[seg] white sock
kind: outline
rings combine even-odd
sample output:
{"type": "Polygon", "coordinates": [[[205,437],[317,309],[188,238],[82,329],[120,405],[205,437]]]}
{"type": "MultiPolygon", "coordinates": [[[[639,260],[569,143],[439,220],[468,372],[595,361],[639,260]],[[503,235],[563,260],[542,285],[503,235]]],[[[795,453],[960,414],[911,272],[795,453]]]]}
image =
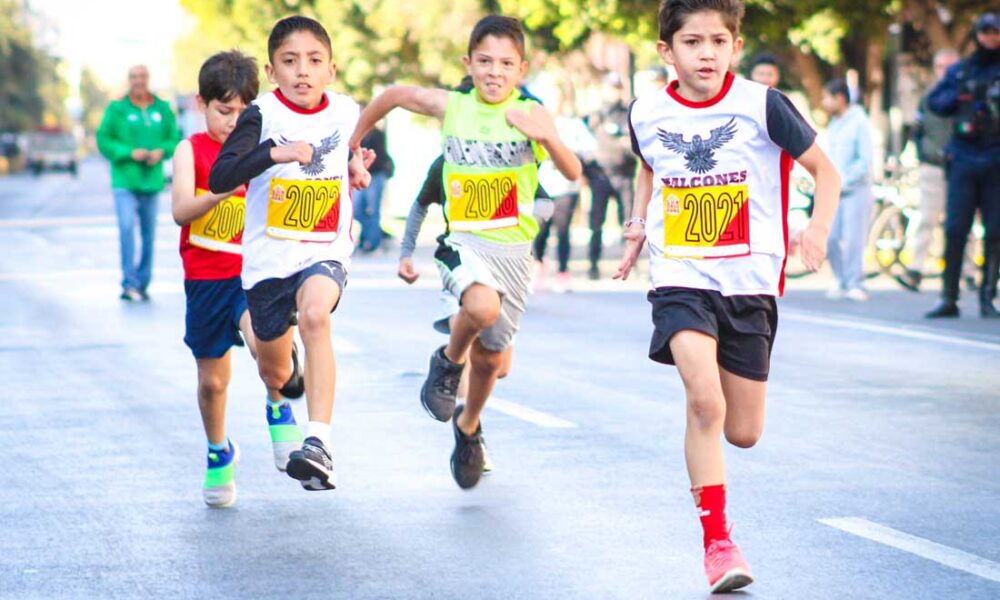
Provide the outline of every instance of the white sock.
{"type": "Polygon", "coordinates": [[[331,449],[331,443],[330,439],[331,433],[331,428],[330,424],[317,421],[308,421],[306,437],[315,437],[319,439],[330,452],[331,449]]]}

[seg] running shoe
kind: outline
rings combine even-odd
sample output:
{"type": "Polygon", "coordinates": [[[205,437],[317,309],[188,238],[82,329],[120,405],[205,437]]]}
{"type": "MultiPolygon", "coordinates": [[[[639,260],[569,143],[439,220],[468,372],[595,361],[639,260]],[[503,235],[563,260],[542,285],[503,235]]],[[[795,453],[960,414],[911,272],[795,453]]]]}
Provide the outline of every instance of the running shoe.
{"type": "Polygon", "coordinates": [[[490,458],[488,453],[487,444],[484,436],[480,433],[480,437],[483,449],[483,474],[485,475],[493,471],[493,464],[490,458]]]}
{"type": "Polygon", "coordinates": [[[754,581],[751,571],[738,546],[728,539],[712,541],[705,553],[704,565],[711,592],[729,592],[745,587],[754,581]]]}
{"type": "Polygon", "coordinates": [[[239,446],[229,439],[229,448],[224,451],[209,451],[207,458],[207,469],[203,486],[203,500],[209,506],[215,508],[223,508],[232,506],[236,500],[235,467],[239,459],[239,446]]]}
{"type": "Polygon", "coordinates": [[[302,446],[303,435],[297,424],[290,404],[286,401],[277,406],[265,405],[266,415],[276,468],[281,472],[285,471],[291,453],[302,446]]]}
{"type": "Polygon", "coordinates": [[[302,444],[301,448],[290,453],[289,460],[286,467],[288,475],[300,482],[303,488],[310,491],[317,491],[335,489],[336,485],[336,477],[333,471],[332,458],[330,452],[318,437],[307,437],[302,444]]]}
{"type": "Polygon", "coordinates": [[[480,423],[475,434],[470,436],[463,433],[457,425],[458,418],[464,409],[464,405],[456,408],[452,422],[456,445],[450,460],[451,471],[454,479],[461,489],[469,489],[475,486],[479,481],[483,473],[484,465],[484,450],[482,442],[482,427],[480,423]]]}
{"type": "Polygon", "coordinates": [[[279,391],[285,398],[294,399],[298,399],[302,397],[305,392],[305,385],[303,373],[299,360],[297,343],[293,340],[292,353],[291,355],[293,372],[290,378],[279,391]]]}
{"type": "Polygon", "coordinates": [[[464,365],[453,362],[446,357],[444,353],[445,346],[441,346],[431,357],[428,376],[421,389],[420,397],[423,408],[434,418],[442,422],[446,422],[451,419],[455,411],[457,393],[464,365]]]}
{"type": "Polygon", "coordinates": [[[120,296],[120,299],[129,302],[139,302],[144,299],[139,291],[133,288],[124,288],[120,296]]]}

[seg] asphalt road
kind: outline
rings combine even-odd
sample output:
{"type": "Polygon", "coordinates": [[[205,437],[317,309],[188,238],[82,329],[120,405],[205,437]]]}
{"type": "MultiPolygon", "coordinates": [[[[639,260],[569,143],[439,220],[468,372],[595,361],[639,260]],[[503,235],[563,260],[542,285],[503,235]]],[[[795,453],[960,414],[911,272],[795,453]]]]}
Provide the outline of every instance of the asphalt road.
{"type": "MultiPolygon", "coordinates": [[[[174,226],[164,193],[151,303],[129,304],[118,300],[117,237],[106,170],[101,161],[89,161],[78,179],[62,175],[0,177],[0,372],[8,391],[0,419],[0,598],[269,597],[390,598],[706,598],[698,521],[692,506],[683,459],[684,396],[676,371],[645,358],[651,328],[643,282],[576,281],[573,294],[535,293],[516,342],[513,374],[498,385],[483,420],[495,471],[470,493],[457,489],[448,471],[452,432],[426,416],[417,398],[429,355],[445,339],[429,327],[437,308],[437,284],[427,243],[416,254],[424,277],[410,289],[396,279],[393,252],[357,259],[332,329],[339,370],[332,444],[340,485],[334,492],[308,493],[273,467],[263,413],[263,390],[247,352],[237,352],[230,391],[229,432],[242,446],[236,508],[211,511],[200,500],[205,448],[195,400],[195,364],[183,342],[184,295],[174,226]]],[[[827,281],[821,273],[793,283],[781,304],[764,439],[752,450],[727,449],[733,533],[758,577],[743,596],[757,598],[1000,598],[1000,324],[978,320],[970,297],[962,319],[936,324],[919,317],[934,302],[933,291],[914,295],[877,280],[869,303],[830,302],[821,295],[827,281]]],[[[298,420],[305,421],[305,403],[296,403],[298,420]]]]}

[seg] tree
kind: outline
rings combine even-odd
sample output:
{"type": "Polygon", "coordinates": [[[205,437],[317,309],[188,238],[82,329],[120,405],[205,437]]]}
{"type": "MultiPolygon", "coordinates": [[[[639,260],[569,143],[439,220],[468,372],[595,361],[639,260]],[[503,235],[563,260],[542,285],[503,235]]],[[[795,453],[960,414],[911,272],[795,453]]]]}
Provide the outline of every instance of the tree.
{"type": "Polygon", "coordinates": [[[94,133],[99,125],[110,98],[110,94],[99,82],[97,77],[89,67],[85,67],[81,73],[79,87],[79,94],[82,106],[81,123],[87,133],[94,133]]]}
{"type": "Polygon", "coordinates": [[[16,0],[0,0],[0,131],[23,131],[35,129],[44,124],[51,125],[61,123],[66,119],[62,101],[66,98],[66,86],[57,73],[58,61],[44,51],[35,48],[31,32],[25,23],[26,12],[23,2],[16,0]]]}

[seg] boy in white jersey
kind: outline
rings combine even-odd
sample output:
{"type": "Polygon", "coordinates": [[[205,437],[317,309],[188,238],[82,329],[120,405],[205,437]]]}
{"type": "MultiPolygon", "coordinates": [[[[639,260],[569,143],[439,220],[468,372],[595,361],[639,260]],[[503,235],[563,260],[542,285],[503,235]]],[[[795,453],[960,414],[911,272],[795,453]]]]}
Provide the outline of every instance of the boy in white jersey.
{"type": "Polygon", "coordinates": [[[524,99],[517,88],[528,67],[524,55],[524,34],[517,20],[493,14],[480,20],[471,32],[468,55],[462,58],[476,89],[467,93],[394,85],[364,108],[350,146],[356,149],[365,134],[394,107],[401,106],[416,113],[443,118],[444,148],[443,179],[449,230],[434,255],[448,290],[459,299],[462,307],[452,325],[448,344],[438,349],[431,358],[429,376],[421,391],[421,403],[432,416],[441,421],[452,420],[456,446],[451,458],[451,474],[462,489],[472,488],[483,473],[480,415],[501,368],[504,352],[510,344],[524,311],[532,264],[530,245],[539,228],[532,211],[537,185],[537,162],[548,154],[565,177],[576,180],[582,170],[579,161],[560,140],[550,115],[537,103],[524,99]],[[467,351],[471,365],[467,402],[456,409],[456,394],[467,351]]]}
{"type": "Polygon", "coordinates": [[[818,269],[825,257],[826,241],[839,197],[840,182],[834,166],[815,143],[815,134],[780,92],[730,74],[731,61],[744,45],[738,31],[745,8],[740,0],[667,0],[660,5],[658,53],[677,70],[678,80],[633,102],[629,119],[634,151],[642,161],[633,216],[628,220],[625,252],[615,278],[627,278],[648,235],[654,330],[649,355],[654,361],[677,365],[688,397],[685,456],[693,494],[704,530],[705,570],[712,591],[731,591],[753,582],[751,572],[738,547],[730,541],[725,512],[725,469],[720,435],[738,447],[751,448],[762,434],[767,374],[777,322],[776,296],[781,295],[788,242],[786,215],[789,171],[794,158],[816,179],[815,209],[811,221],[799,237],[801,258],[809,269],[818,269]]]}
{"type": "Polygon", "coordinates": [[[296,15],[277,22],[269,35],[267,77],[278,89],[255,100],[243,114],[221,150],[208,182],[214,194],[248,182],[242,277],[254,333],[258,337],[258,371],[268,388],[280,388],[290,375],[293,323],[296,318],[305,348],[305,387],[309,417],[306,437],[300,449],[291,452],[285,471],[307,490],[334,489],[336,483],[330,450],[330,424],[334,402],[336,367],[331,340],[329,316],[336,307],[344,289],[353,243],[350,234],[352,211],[348,186],[365,187],[370,178],[364,163],[372,158],[369,153],[350,156],[346,142],[357,121],[359,107],[351,98],[325,91],[335,74],[329,35],[317,21],[296,15]]]}

